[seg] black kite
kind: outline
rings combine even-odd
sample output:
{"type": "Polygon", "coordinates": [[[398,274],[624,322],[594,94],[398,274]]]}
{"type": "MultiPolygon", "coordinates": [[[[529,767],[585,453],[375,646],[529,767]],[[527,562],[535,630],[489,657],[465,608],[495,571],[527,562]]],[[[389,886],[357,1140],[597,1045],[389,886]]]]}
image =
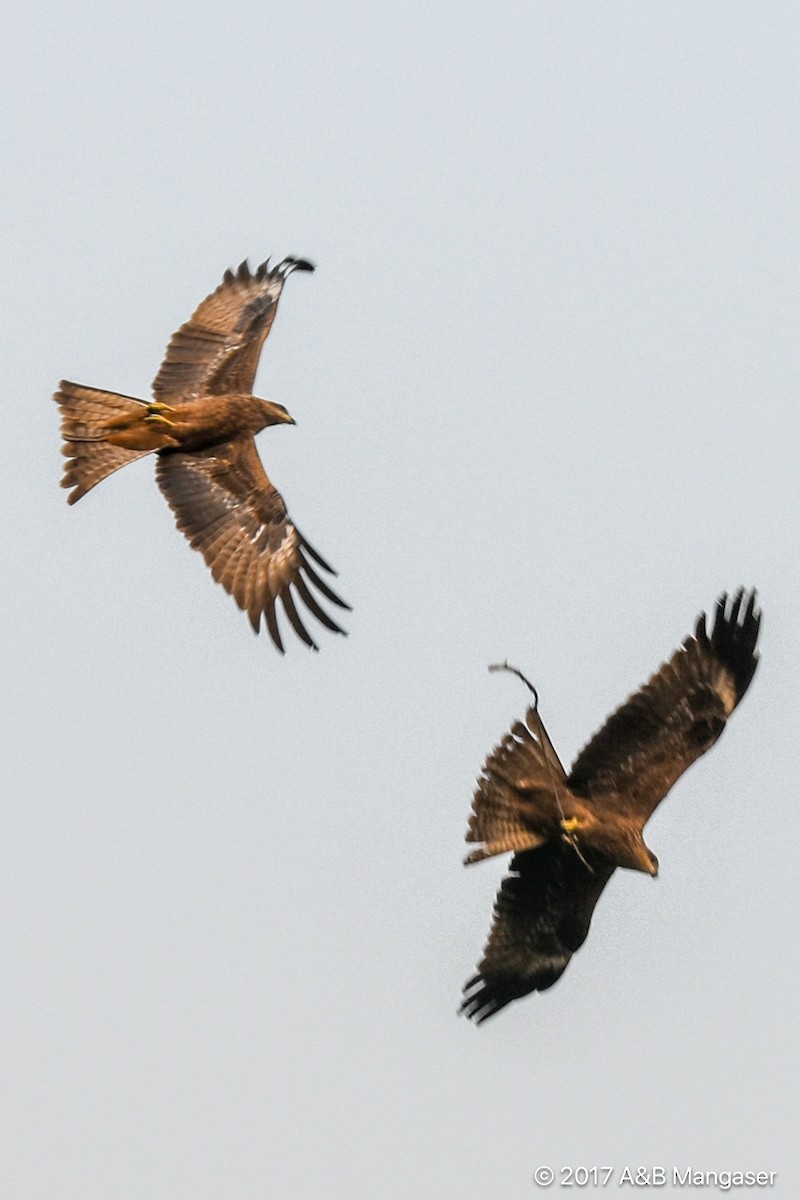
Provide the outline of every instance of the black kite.
{"type": "Polygon", "coordinates": [[[68,460],[61,486],[73,489],[68,499],[71,505],[110,473],[148,453],[157,453],[156,479],[175,516],[177,526],[204,557],[213,574],[247,614],[258,633],[262,614],[275,646],[284,651],[274,605],[279,598],[293,629],[308,646],[318,649],[298,614],[292,591],[324,626],[337,633],[344,632],[321,606],[310,585],[335,606],[349,608],[315,570],[336,574],[290,521],[282,497],[266,476],[253,439],[263,427],[295,422],[283,406],[251,395],[262,346],[271,328],[286,278],[294,271],[313,271],[311,262],[288,257],[270,269],[268,260],[251,272],[245,260],[235,273],[227,271],[220,286],[200,304],[190,320],[174,334],[153,385],[153,403],[63,381],[55,397],[62,413],[63,452],[68,460]]]}
{"type": "Polygon", "coordinates": [[[702,613],[693,635],[653,677],[606,721],[566,774],[539,717],[537,695],[524,723],[517,722],[486,760],[475,791],[467,841],[482,844],[464,860],[469,863],[509,851],[515,852],[495,903],[493,925],[478,973],[465,985],[462,1011],[479,1023],[519,997],[552,987],[586,938],[595,905],[617,866],[657,875],[658,861],[643,840],[643,826],[686,769],[718,740],[731,713],[748,689],[759,659],[755,650],[761,617],[755,606],[757,593],[739,590],[732,599],[723,594],[718,601],[710,634],[702,613]]]}

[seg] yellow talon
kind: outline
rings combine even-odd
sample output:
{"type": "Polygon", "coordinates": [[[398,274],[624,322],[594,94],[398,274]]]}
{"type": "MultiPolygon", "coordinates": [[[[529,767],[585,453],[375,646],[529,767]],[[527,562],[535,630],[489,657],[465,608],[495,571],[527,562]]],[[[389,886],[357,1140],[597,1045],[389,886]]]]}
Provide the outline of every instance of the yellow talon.
{"type": "Polygon", "coordinates": [[[571,836],[579,828],[580,822],[578,818],[574,817],[568,819],[564,819],[560,822],[562,829],[567,836],[571,836]]]}
{"type": "Polygon", "coordinates": [[[145,422],[156,423],[161,423],[171,428],[174,427],[174,422],[171,421],[157,413],[151,413],[143,419],[145,422]]]}
{"type": "Polygon", "coordinates": [[[175,409],[171,406],[161,402],[152,401],[148,406],[148,413],[152,415],[157,415],[163,413],[174,413],[175,409]]]}

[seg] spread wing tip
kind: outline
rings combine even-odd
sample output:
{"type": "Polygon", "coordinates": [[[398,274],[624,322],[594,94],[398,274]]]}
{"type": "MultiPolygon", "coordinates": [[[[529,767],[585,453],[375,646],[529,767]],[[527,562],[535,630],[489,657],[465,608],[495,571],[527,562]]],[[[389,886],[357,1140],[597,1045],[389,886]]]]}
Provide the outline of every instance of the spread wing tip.
{"type": "Polygon", "coordinates": [[[273,267],[270,266],[270,257],[263,261],[252,271],[247,258],[242,261],[237,268],[228,268],[223,274],[223,283],[229,285],[237,282],[248,283],[254,280],[262,282],[272,276],[276,276],[284,281],[293,271],[303,271],[312,272],[316,269],[315,264],[308,260],[291,256],[287,256],[273,267]]]}
{"type": "Polygon", "coordinates": [[[319,575],[309,560],[309,556],[324,570],[336,578],[337,574],[330,565],[301,534],[298,529],[297,533],[300,540],[301,556],[301,569],[308,579],[327,600],[346,611],[352,611],[351,606],[344,601],[319,575]],[[302,553],[305,550],[307,554],[302,553]]]}
{"type": "Polygon", "coordinates": [[[285,274],[288,274],[292,271],[303,271],[312,272],[316,269],[315,264],[308,260],[289,257],[283,261],[288,267],[285,274]]]}
{"type": "MultiPolygon", "coordinates": [[[[275,611],[275,600],[280,599],[288,622],[301,641],[315,652],[319,652],[319,646],[304,625],[290,587],[296,588],[297,596],[303,603],[308,611],[329,631],[346,637],[348,631],[339,626],[328,613],[324,610],[308,587],[302,575],[298,574],[287,588],[276,597],[271,598],[270,603],[263,609],[258,603],[246,611],[251,625],[256,634],[260,634],[262,618],[272,641],[282,655],[285,651],[275,611]]],[[[340,600],[340,606],[350,611],[350,607],[340,600]]]]}
{"type": "Polygon", "coordinates": [[[485,979],[481,974],[477,974],[467,981],[463,990],[463,998],[458,1012],[460,1016],[465,1016],[478,1025],[494,1015],[508,1004],[513,997],[504,997],[494,990],[490,982],[485,979]]]}
{"type": "Polygon", "coordinates": [[[755,648],[758,640],[762,615],[757,606],[757,588],[747,591],[741,586],[733,596],[723,592],[718,599],[713,614],[710,634],[706,614],[702,613],[698,619],[696,630],[697,641],[730,671],[734,681],[737,704],[742,699],[753,677],[760,657],[755,648]]]}

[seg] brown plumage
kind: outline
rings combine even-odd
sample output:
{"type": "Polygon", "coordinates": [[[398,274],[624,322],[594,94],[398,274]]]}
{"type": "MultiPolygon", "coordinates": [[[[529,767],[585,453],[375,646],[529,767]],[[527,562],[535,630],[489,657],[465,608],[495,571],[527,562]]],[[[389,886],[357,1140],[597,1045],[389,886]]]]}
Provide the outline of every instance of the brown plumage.
{"type": "Polygon", "coordinates": [[[468,864],[509,850],[515,852],[495,903],[493,926],[477,974],[465,985],[462,1011],[479,1023],[519,997],[554,985],[586,938],[595,904],[614,870],[621,866],[657,875],[658,861],[644,842],[643,829],[650,816],[685,770],[714,744],[749,685],[759,659],[755,650],[761,617],[756,608],[756,593],[739,590],[732,599],[723,594],[717,603],[710,634],[701,613],[694,634],[636,695],[619,708],[581,752],[568,775],[563,769],[538,714],[538,699],[487,758],[475,791],[467,841],[480,844],[465,860],[468,864]]]}
{"type": "Polygon", "coordinates": [[[245,260],[235,273],[227,271],[220,286],[200,304],[190,320],[174,334],[153,385],[153,403],[62,381],[55,398],[62,412],[63,453],[68,458],[61,486],[72,489],[68,501],[72,505],[110,473],[147,454],[157,453],[156,479],[175,516],[177,526],[204,557],[213,575],[247,613],[257,633],[262,617],[277,648],[284,651],[274,604],[280,600],[292,628],[309,647],[318,648],[299,616],[295,596],[328,630],[344,632],[319,603],[320,596],[340,608],[349,608],[317,572],[336,573],[300,534],[288,515],[282,498],[265,473],[253,440],[261,428],[294,421],[284,407],[251,395],[262,346],[271,328],[286,278],[294,271],[313,271],[313,265],[303,259],[286,258],[271,269],[267,260],[252,273],[245,260]]]}

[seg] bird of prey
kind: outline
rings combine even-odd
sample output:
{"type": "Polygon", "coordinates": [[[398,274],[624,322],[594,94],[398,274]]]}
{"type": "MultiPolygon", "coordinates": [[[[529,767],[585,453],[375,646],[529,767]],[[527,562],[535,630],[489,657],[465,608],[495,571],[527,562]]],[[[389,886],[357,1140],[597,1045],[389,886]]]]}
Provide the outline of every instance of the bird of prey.
{"type": "Polygon", "coordinates": [[[715,743],[749,685],[759,660],[755,650],[761,617],[756,608],[756,593],[739,590],[732,598],[724,593],[718,601],[709,633],[705,613],[699,616],[694,633],[650,681],[611,715],[566,773],[540,719],[535,689],[509,664],[489,668],[510,670],[522,677],[535,696],[524,723],[516,722],[485,762],[474,795],[466,841],[480,845],[467,856],[466,864],[513,850],[510,871],[497,894],[490,936],[476,974],[466,983],[461,1010],[478,1024],[521,996],[553,986],[586,938],[595,905],[617,866],[657,875],[658,861],[643,839],[644,824],[686,769],[715,743]]]}
{"type": "Polygon", "coordinates": [[[279,599],[292,628],[310,648],[318,649],[297,611],[294,594],[321,624],[336,633],[344,632],[320,604],[319,596],[341,608],[349,608],[317,571],[336,573],[291,522],[281,496],[266,475],[255,446],[254,436],[267,426],[295,423],[283,406],[251,395],[262,346],[271,328],[285,281],[294,271],[314,271],[312,263],[289,256],[270,268],[269,259],[252,272],[245,260],[235,272],[227,271],[221,284],[200,304],[189,321],[173,335],[153,385],[154,400],[150,402],[64,381],[54,397],[62,412],[63,454],[68,458],[61,486],[72,489],[67,501],[72,505],[113,471],[149,453],[157,454],[156,479],[175,516],[177,527],[202,554],[212,573],[247,614],[256,633],[263,617],[276,648],[284,652],[275,606],[279,599]]]}

